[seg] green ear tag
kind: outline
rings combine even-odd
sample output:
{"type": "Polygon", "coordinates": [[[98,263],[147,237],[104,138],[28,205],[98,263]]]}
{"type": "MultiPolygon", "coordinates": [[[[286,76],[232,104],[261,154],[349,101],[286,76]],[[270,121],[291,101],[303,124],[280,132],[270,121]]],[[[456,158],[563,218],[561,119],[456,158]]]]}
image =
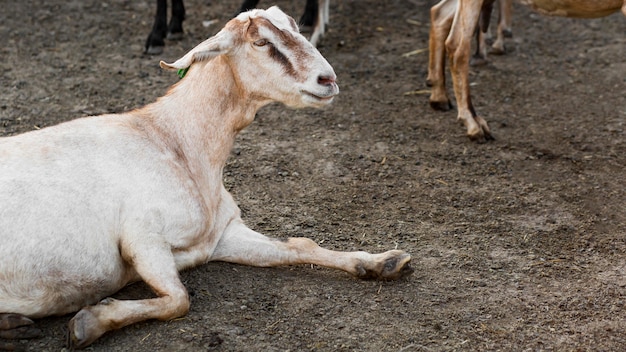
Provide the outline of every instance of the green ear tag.
{"type": "Polygon", "coordinates": [[[177,73],[181,80],[184,77],[189,69],[189,67],[186,68],[182,69],[179,69],[177,72],[177,73]]]}

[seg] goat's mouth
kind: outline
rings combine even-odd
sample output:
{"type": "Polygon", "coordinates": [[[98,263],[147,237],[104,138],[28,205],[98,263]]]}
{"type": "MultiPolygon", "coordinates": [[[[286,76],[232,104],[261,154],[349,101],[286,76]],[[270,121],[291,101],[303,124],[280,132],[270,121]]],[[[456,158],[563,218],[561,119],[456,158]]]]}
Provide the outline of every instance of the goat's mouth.
{"type": "Polygon", "coordinates": [[[310,92],[311,91],[302,90],[301,93],[306,96],[310,97],[317,101],[322,102],[328,103],[332,101],[332,100],[337,94],[333,92],[329,94],[321,95],[310,92]]]}

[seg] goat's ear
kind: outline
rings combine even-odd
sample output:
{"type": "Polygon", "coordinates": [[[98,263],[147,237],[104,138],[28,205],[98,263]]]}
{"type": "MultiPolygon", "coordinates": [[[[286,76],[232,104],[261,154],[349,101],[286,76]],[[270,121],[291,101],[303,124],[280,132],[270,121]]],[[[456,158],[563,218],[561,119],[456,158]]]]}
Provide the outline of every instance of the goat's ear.
{"type": "Polygon", "coordinates": [[[183,70],[189,68],[193,63],[208,60],[220,55],[228,53],[233,46],[233,41],[232,34],[228,31],[222,30],[214,36],[206,40],[195,47],[182,57],[173,63],[170,64],[160,60],[160,68],[169,69],[183,70]]]}

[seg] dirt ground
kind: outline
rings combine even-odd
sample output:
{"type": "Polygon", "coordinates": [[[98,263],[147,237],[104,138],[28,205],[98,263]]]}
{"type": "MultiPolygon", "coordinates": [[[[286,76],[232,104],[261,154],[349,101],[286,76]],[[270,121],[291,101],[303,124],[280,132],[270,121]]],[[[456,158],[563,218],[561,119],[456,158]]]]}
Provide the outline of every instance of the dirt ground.
{"type": "MultiPolygon", "coordinates": [[[[254,124],[240,134],[224,175],[225,182],[239,203],[248,226],[272,236],[306,236],[331,249],[379,252],[398,247],[413,255],[414,275],[396,282],[360,281],[342,272],[309,266],[262,269],[215,262],[181,273],[192,298],[191,312],[183,318],[167,322],[147,321],[104,335],[88,351],[571,351],[583,350],[616,351],[626,349],[626,35],[626,20],[619,14],[593,21],[541,17],[520,6],[514,6],[513,38],[506,40],[509,53],[471,71],[473,98],[477,111],[488,120],[497,140],[479,145],[468,140],[454,113],[431,111],[426,94],[404,95],[426,89],[427,51],[406,57],[402,54],[427,47],[431,0],[332,0],[329,31],[318,47],[338,73],[341,94],[332,106],[323,110],[291,110],[277,104],[261,109],[254,124]]],[[[169,43],[161,57],[142,56],[143,43],[151,26],[154,1],[108,0],[3,1],[0,13],[0,136],[8,136],[87,115],[125,111],[153,101],[179,79],[157,67],[160,59],[172,61],[221,28],[238,7],[238,1],[187,0],[186,38],[169,43]],[[201,22],[213,19],[219,22],[205,29],[201,22]]],[[[44,337],[22,342],[28,351],[63,351],[68,316],[39,320],[44,337]]],[[[144,284],[134,284],[117,294],[118,299],[152,297],[144,284]]],[[[305,1],[276,0],[285,11],[299,18],[305,1]]]]}

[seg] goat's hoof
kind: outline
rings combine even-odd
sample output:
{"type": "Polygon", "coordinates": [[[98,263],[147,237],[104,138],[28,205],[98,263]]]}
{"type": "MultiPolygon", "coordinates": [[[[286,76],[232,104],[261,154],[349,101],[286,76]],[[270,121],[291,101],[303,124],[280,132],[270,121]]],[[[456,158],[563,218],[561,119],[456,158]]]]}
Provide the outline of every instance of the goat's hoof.
{"type": "Polygon", "coordinates": [[[409,254],[402,252],[403,253],[395,257],[388,258],[385,262],[383,271],[381,274],[382,279],[394,280],[406,277],[412,274],[414,270],[410,265],[411,256],[409,254]]]}
{"type": "Polygon", "coordinates": [[[467,135],[470,140],[474,142],[483,143],[489,141],[495,140],[495,139],[488,129],[487,130],[479,129],[478,131],[471,133],[469,131],[467,135]]]}
{"type": "Polygon", "coordinates": [[[470,140],[481,143],[488,141],[495,140],[491,132],[486,120],[479,116],[473,116],[471,120],[466,120],[460,117],[459,116],[459,121],[464,123],[467,128],[467,135],[470,140]]]}
{"type": "Polygon", "coordinates": [[[503,55],[507,52],[506,51],[504,47],[494,46],[496,47],[491,47],[490,51],[488,52],[492,55],[503,55]]]}
{"type": "MultiPolygon", "coordinates": [[[[19,314],[9,313],[2,313],[0,316],[0,338],[9,339],[29,339],[41,336],[41,330],[32,326],[31,326],[34,322],[25,316],[19,314]]],[[[0,345],[0,349],[2,349],[2,345],[0,345]]]]}
{"type": "Polygon", "coordinates": [[[96,316],[88,308],[84,308],[77,313],[70,321],[68,324],[68,331],[66,343],[69,349],[81,349],[87,347],[92,343],[106,331],[102,326],[96,316]]]}
{"type": "Polygon", "coordinates": [[[452,104],[449,100],[443,101],[432,101],[432,100],[429,102],[432,109],[439,111],[448,111],[454,108],[452,104]]]}
{"type": "Polygon", "coordinates": [[[357,275],[360,279],[371,279],[394,280],[408,276],[413,273],[413,269],[410,265],[411,256],[403,251],[397,250],[393,250],[374,256],[384,257],[369,264],[362,263],[356,267],[357,275]]]}
{"type": "Polygon", "coordinates": [[[490,62],[485,58],[487,57],[479,56],[473,56],[470,60],[470,66],[475,67],[479,67],[487,65],[490,62]]]}
{"type": "Polygon", "coordinates": [[[34,323],[32,320],[25,316],[20,314],[10,313],[2,313],[0,316],[0,330],[7,330],[17,328],[23,326],[30,325],[34,323]]]}
{"type": "Polygon", "coordinates": [[[164,46],[149,46],[145,49],[144,53],[150,55],[158,55],[162,54],[164,50],[164,46]]]}
{"type": "Polygon", "coordinates": [[[184,38],[184,32],[177,32],[171,33],[173,32],[168,32],[166,38],[168,40],[174,41],[181,40],[184,38]]]}

